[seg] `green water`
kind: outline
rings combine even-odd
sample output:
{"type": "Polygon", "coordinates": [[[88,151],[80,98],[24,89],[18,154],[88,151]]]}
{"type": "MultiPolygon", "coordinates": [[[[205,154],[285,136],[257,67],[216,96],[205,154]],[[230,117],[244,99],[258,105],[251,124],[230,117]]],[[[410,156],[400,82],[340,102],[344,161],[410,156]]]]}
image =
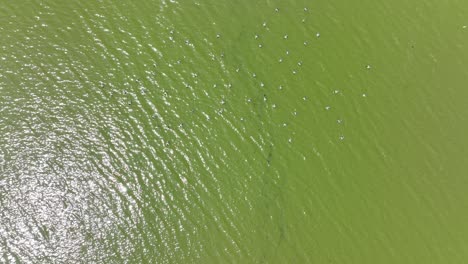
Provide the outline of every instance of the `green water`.
{"type": "Polygon", "coordinates": [[[468,145],[467,132],[468,34],[468,2],[459,0],[396,1],[279,1],[225,0],[175,1],[156,0],[124,1],[0,1],[0,263],[464,263],[468,262],[468,145]]]}

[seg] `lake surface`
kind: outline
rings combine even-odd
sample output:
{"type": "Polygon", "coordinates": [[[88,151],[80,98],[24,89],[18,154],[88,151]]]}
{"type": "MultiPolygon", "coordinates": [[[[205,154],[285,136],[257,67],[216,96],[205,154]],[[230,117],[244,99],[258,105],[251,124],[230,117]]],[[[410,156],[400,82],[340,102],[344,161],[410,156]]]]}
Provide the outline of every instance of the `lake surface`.
{"type": "Polygon", "coordinates": [[[468,258],[468,2],[460,0],[396,1],[205,0],[73,1],[0,1],[0,263],[434,263],[465,263],[468,258]]]}

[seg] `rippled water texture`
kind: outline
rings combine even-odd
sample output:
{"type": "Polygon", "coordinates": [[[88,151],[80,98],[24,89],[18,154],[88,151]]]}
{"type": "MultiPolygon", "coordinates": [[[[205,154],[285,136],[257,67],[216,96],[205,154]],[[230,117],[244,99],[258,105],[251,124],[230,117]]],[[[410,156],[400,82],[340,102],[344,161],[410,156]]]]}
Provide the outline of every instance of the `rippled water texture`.
{"type": "Polygon", "coordinates": [[[299,1],[206,0],[194,1],[141,0],[137,1],[27,1],[0,0],[0,263],[466,263],[468,256],[468,140],[466,136],[468,116],[468,2],[459,0],[396,1],[299,1]]]}

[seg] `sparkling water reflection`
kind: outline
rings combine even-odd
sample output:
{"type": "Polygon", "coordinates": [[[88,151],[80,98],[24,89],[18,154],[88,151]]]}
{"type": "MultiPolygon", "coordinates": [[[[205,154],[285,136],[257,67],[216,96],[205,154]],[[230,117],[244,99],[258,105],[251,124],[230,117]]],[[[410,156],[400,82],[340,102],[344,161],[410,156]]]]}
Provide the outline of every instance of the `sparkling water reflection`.
{"type": "Polygon", "coordinates": [[[468,76],[464,71],[467,62],[465,18],[468,6],[464,1],[416,3],[404,1],[385,3],[364,0],[358,8],[349,2],[267,1],[201,1],[194,3],[175,1],[104,1],[63,3],[56,1],[7,2],[0,5],[0,231],[0,263],[406,263],[462,263],[468,257],[464,209],[468,203],[465,191],[468,183],[463,176],[468,145],[463,133],[466,123],[465,86],[468,76]]]}

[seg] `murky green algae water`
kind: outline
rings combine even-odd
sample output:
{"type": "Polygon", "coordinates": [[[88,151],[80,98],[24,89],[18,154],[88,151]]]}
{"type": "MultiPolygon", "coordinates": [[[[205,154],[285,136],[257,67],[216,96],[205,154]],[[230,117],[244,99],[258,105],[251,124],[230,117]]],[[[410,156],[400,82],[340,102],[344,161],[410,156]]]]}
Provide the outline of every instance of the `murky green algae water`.
{"type": "Polygon", "coordinates": [[[0,10],[0,263],[465,263],[468,258],[468,177],[467,103],[468,63],[468,4],[463,1],[324,1],[72,1],[2,1],[0,10]]]}

